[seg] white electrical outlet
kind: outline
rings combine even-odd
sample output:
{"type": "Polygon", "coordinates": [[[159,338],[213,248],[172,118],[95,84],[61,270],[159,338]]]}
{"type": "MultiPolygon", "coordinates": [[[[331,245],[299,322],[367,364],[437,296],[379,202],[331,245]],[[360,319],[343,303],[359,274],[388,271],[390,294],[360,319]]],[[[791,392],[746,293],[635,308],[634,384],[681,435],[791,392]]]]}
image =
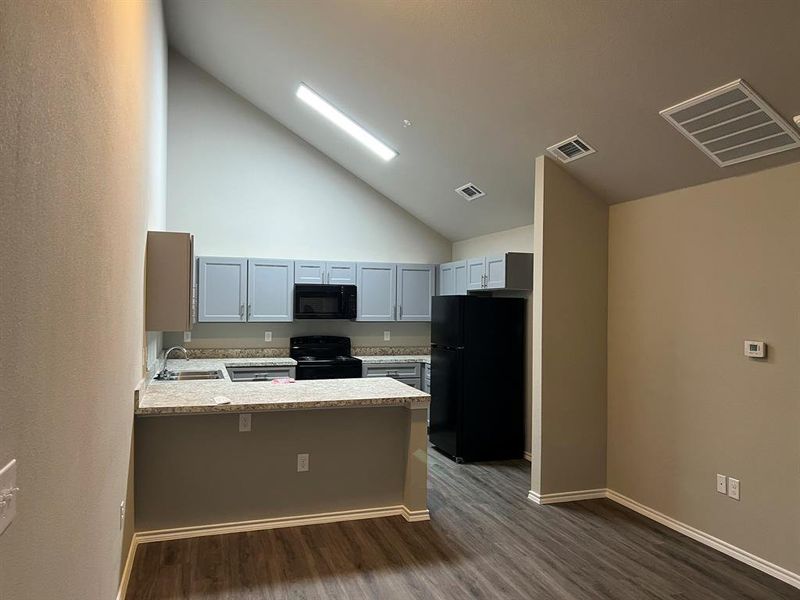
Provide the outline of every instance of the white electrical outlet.
{"type": "Polygon", "coordinates": [[[16,517],[17,502],[17,495],[19,491],[16,485],[17,465],[16,460],[13,460],[0,470],[0,536],[16,517]]]}
{"type": "Polygon", "coordinates": [[[728,496],[733,499],[740,500],[740,480],[728,477],[728,496]]]}
{"type": "Polygon", "coordinates": [[[390,331],[384,331],[384,341],[390,341],[391,337],[391,335],[390,331]]]}
{"type": "Polygon", "coordinates": [[[272,340],[272,332],[270,331],[265,331],[264,336],[264,341],[267,342],[271,342],[272,340]]]}
{"type": "Polygon", "coordinates": [[[717,492],[723,494],[727,494],[727,480],[726,476],[721,474],[716,474],[716,488],[717,492]]]}
{"type": "Polygon", "coordinates": [[[309,471],[309,454],[297,454],[297,472],[305,472],[309,471]]]}
{"type": "Polygon", "coordinates": [[[239,432],[251,432],[251,419],[252,415],[248,413],[244,413],[239,415],[239,432]]]}
{"type": "Polygon", "coordinates": [[[125,516],[126,510],[126,505],[125,501],[122,501],[120,505],[120,524],[119,522],[120,529],[123,529],[124,525],[125,516]]]}
{"type": "Polygon", "coordinates": [[[184,343],[189,342],[191,342],[191,331],[185,331],[183,334],[183,339],[184,343]]]}

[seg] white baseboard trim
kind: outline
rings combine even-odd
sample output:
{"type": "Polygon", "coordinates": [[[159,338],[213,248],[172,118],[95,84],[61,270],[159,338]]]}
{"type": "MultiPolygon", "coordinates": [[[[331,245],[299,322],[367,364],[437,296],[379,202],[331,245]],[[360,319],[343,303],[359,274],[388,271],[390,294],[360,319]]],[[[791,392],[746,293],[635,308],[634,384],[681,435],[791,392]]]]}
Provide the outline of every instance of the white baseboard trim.
{"type": "Polygon", "coordinates": [[[411,522],[430,521],[430,514],[428,509],[412,511],[407,508],[408,507],[402,506],[402,515],[406,521],[411,522]]]}
{"type": "Polygon", "coordinates": [[[606,488],[599,488],[597,489],[581,490],[566,492],[547,494],[539,494],[531,489],[528,494],[528,499],[537,504],[543,505],[584,500],[591,499],[606,498],[606,488]]]}
{"type": "Polygon", "coordinates": [[[532,456],[531,452],[525,451],[523,453],[523,458],[529,462],[532,462],[532,456]]]}
{"type": "Polygon", "coordinates": [[[141,544],[160,541],[183,539],[196,537],[308,525],[395,516],[401,516],[408,522],[430,521],[429,510],[411,510],[402,505],[384,507],[334,512],[237,522],[223,523],[191,527],[154,530],[134,533],[122,574],[116,600],[124,600],[132,570],[136,549],[141,544]]]}
{"type": "Polygon", "coordinates": [[[126,595],[134,561],[135,553],[138,542],[136,533],[134,533],[131,540],[125,564],[122,571],[116,600],[124,600],[126,595]]]}
{"type": "Polygon", "coordinates": [[[392,516],[402,516],[408,521],[418,521],[429,520],[429,514],[427,510],[412,511],[402,505],[393,506],[284,517],[280,517],[246,521],[222,523],[188,527],[154,530],[136,533],[138,543],[143,543],[215,535],[319,524],[355,520],[387,517],[392,516]]]}
{"type": "Polygon", "coordinates": [[[609,489],[606,494],[607,498],[684,535],[702,543],[795,587],[800,589],[800,574],[792,572],[731,544],[644,505],[615,491],[609,489]]]}
{"type": "Polygon", "coordinates": [[[800,590],[800,575],[766,560],[725,541],[677,520],[610,489],[593,489],[541,495],[531,490],[528,494],[528,499],[537,504],[543,505],[581,500],[601,498],[607,498],[663,525],[778,579],[800,590]]]}

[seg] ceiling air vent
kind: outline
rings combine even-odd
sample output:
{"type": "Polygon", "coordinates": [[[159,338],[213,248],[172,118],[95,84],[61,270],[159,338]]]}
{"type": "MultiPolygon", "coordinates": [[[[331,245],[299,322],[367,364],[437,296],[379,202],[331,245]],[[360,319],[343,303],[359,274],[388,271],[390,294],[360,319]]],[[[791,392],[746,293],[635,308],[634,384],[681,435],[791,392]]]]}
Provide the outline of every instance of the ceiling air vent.
{"type": "Polygon", "coordinates": [[[471,183],[469,183],[455,189],[455,191],[469,202],[470,202],[480,197],[485,196],[484,192],[471,183]]]}
{"type": "Polygon", "coordinates": [[[594,153],[594,149],[577,135],[571,137],[547,148],[547,151],[564,163],[570,162],[587,155],[594,153]]]}
{"type": "Polygon", "coordinates": [[[800,147],[800,135],[742,80],[737,80],[661,111],[661,115],[709,157],[722,167],[800,147]]]}

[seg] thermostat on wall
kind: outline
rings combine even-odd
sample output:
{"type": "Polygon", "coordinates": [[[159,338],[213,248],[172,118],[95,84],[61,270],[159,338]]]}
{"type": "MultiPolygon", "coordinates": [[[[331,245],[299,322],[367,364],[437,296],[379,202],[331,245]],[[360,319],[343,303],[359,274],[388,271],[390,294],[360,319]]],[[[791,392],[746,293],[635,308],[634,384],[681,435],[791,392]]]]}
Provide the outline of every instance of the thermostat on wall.
{"type": "Polygon", "coordinates": [[[765,342],[761,341],[752,341],[746,340],[744,343],[744,355],[747,357],[760,358],[764,358],[766,355],[766,346],[765,342]]]}

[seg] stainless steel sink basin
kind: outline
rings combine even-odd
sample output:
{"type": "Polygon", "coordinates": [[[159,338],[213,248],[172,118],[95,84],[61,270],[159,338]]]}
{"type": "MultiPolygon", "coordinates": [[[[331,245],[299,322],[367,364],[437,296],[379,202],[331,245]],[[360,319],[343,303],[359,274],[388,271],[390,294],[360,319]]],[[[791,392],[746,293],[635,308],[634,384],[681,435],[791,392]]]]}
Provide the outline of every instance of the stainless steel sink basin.
{"type": "Polygon", "coordinates": [[[172,372],[168,372],[166,376],[162,377],[157,377],[157,380],[162,381],[185,381],[208,380],[217,380],[225,378],[221,370],[184,370],[186,371],[172,372]]]}

